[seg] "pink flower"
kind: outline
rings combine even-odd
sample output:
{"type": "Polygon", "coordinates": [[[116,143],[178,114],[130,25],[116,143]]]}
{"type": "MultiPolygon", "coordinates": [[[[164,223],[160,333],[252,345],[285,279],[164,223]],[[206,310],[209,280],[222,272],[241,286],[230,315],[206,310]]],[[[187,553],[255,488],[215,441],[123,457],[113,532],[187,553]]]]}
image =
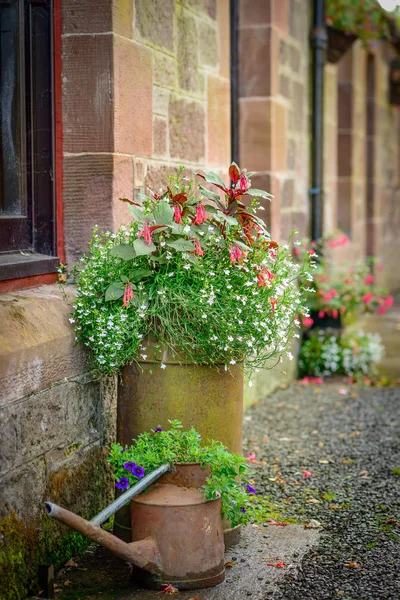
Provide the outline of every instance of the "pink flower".
{"type": "Polygon", "coordinates": [[[300,249],[297,247],[293,249],[293,252],[295,256],[299,256],[300,254],[300,249]]]}
{"type": "Polygon", "coordinates": [[[362,299],[363,303],[367,304],[373,299],[374,295],[372,292],[368,292],[370,293],[365,294],[362,299]]]}
{"type": "Polygon", "coordinates": [[[376,266],[377,270],[381,271],[383,268],[382,264],[377,264],[376,266]]]}
{"type": "Polygon", "coordinates": [[[392,307],[393,305],[393,298],[390,294],[385,300],[384,302],[387,307],[392,307]]]}
{"type": "Polygon", "coordinates": [[[229,249],[230,253],[230,259],[231,263],[240,262],[245,258],[246,254],[237,244],[232,244],[229,249]]]}
{"type": "Polygon", "coordinates": [[[303,478],[308,478],[312,477],[313,473],[309,471],[305,470],[304,472],[303,470],[303,478]]]}
{"type": "Polygon", "coordinates": [[[374,279],[373,275],[371,274],[370,274],[365,278],[364,283],[367,285],[369,285],[373,283],[374,279]]]}
{"type": "Polygon", "coordinates": [[[306,376],[299,382],[303,385],[307,385],[310,383],[319,384],[323,384],[323,378],[321,377],[306,376]]]}
{"type": "Polygon", "coordinates": [[[249,462],[257,462],[256,457],[256,456],[255,452],[250,452],[249,454],[245,456],[249,462]]]}
{"type": "Polygon", "coordinates": [[[325,312],[321,310],[318,313],[318,318],[322,319],[323,317],[324,319],[325,313],[325,312]]]}
{"type": "Polygon", "coordinates": [[[123,307],[126,307],[130,301],[134,296],[133,290],[131,285],[132,284],[128,283],[125,288],[124,292],[123,301],[123,307]]]}
{"type": "Polygon", "coordinates": [[[203,205],[202,204],[198,204],[196,210],[196,214],[193,220],[193,224],[196,225],[200,225],[207,220],[207,217],[206,212],[203,205]]]}
{"type": "Polygon", "coordinates": [[[248,183],[248,181],[246,177],[243,173],[241,173],[239,179],[239,188],[241,193],[243,194],[247,192],[249,188],[248,183]]]}
{"type": "Polygon", "coordinates": [[[308,327],[310,327],[314,324],[314,320],[310,317],[306,317],[302,319],[302,322],[303,326],[308,327]]]}
{"type": "Polygon", "coordinates": [[[309,253],[311,256],[315,254],[315,250],[310,248],[309,251],[309,253]]]}
{"type": "Polygon", "coordinates": [[[323,296],[323,300],[326,301],[327,301],[337,296],[338,294],[337,290],[335,289],[331,289],[324,295],[323,296]]]}
{"type": "Polygon", "coordinates": [[[195,251],[193,252],[199,256],[203,256],[204,254],[204,253],[201,247],[200,243],[198,239],[193,239],[195,246],[195,251]]]}
{"type": "Polygon", "coordinates": [[[338,391],[339,394],[343,395],[347,395],[348,391],[348,390],[344,388],[340,388],[338,391]]]}
{"type": "Polygon", "coordinates": [[[334,309],[332,312],[332,317],[336,319],[337,319],[339,315],[338,310],[334,309]]]}
{"type": "Polygon", "coordinates": [[[385,306],[380,306],[378,309],[378,315],[381,315],[386,313],[387,309],[385,306]]]}
{"type": "Polygon", "coordinates": [[[174,215],[173,220],[174,218],[175,223],[182,224],[182,209],[177,203],[174,207],[174,215]]]}
{"type": "Polygon", "coordinates": [[[139,233],[138,231],[138,238],[143,237],[146,244],[149,245],[152,243],[151,233],[151,229],[148,223],[145,223],[144,227],[143,228],[139,233]]]}

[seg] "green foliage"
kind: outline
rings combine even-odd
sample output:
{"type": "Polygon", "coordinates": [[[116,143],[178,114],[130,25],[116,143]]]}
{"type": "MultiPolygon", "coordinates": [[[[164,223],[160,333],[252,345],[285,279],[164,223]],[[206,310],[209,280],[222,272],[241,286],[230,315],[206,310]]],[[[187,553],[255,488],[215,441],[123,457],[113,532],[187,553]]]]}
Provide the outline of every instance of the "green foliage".
{"type": "Polygon", "coordinates": [[[112,444],[109,459],[114,471],[115,477],[118,482],[125,478],[129,480],[129,484],[126,489],[138,481],[130,469],[123,466],[132,462],[145,469],[146,474],[165,463],[190,462],[199,462],[203,469],[210,467],[210,474],[202,491],[207,499],[215,499],[218,493],[221,495],[223,516],[232,521],[233,526],[253,522],[260,522],[266,519],[269,506],[262,499],[248,492],[246,487],[250,482],[250,476],[247,459],[237,453],[231,453],[220,442],[214,441],[207,445],[202,444],[200,434],[192,427],[189,431],[184,431],[180,422],[176,420],[170,422],[170,429],[166,430],[148,432],[140,435],[131,446],[123,448],[120,444],[112,444]]]}
{"type": "Polygon", "coordinates": [[[323,377],[338,374],[350,376],[356,378],[374,376],[376,371],[375,366],[382,358],[384,354],[384,349],[379,335],[360,331],[341,335],[334,335],[331,331],[319,330],[312,333],[309,338],[302,345],[299,360],[299,367],[302,375],[307,376],[323,377]]]}
{"type": "Polygon", "coordinates": [[[400,466],[398,467],[393,467],[392,472],[392,474],[396,476],[400,476],[400,466]]]}
{"type": "Polygon", "coordinates": [[[384,38],[389,39],[391,35],[390,23],[398,17],[399,11],[397,8],[393,13],[389,13],[382,9],[382,8],[377,0],[327,0],[326,11],[326,18],[327,24],[348,34],[353,34],[357,36],[365,42],[384,38]]]}
{"type": "Polygon", "coordinates": [[[74,316],[77,337],[90,351],[94,369],[100,375],[117,372],[126,364],[145,358],[148,350],[145,341],[149,336],[156,341],[161,355],[166,348],[197,364],[221,365],[227,368],[243,360],[249,373],[258,368],[273,366],[285,351],[299,324],[297,317],[305,312],[303,294],[312,278],[309,271],[309,253],[300,265],[293,261],[287,245],[280,246],[271,240],[264,223],[256,213],[262,208],[257,198],[269,195],[258,190],[251,191],[249,175],[232,165],[230,171],[233,183],[228,189],[219,176],[206,170],[203,178],[209,183],[214,183],[224,196],[223,201],[217,194],[208,192],[195,181],[183,179],[183,169],[175,176],[171,176],[165,193],[151,197],[140,194],[141,204],[128,204],[134,221],[114,234],[95,232],[87,255],[81,259],[78,287],[74,316]],[[241,200],[241,193],[255,194],[248,208],[241,200]]]}

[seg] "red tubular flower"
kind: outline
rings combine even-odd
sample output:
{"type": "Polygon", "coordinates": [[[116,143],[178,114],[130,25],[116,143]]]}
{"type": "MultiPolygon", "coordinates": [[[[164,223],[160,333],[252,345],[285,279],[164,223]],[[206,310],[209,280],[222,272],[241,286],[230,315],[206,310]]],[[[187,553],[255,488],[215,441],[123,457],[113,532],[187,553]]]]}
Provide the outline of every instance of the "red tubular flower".
{"type": "Polygon", "coordinates": [[[371,274],[370,274],[365,278],[364,283],[367,285],[369,285],[373,283],[374,279],[373,275],[371,274]]]}
{"type": "Polygon", "coordinates": [[[339,315],[339,314],[338,310],[334,309],[332,312],[332,317],[335,319],[337,319],[339,315]]]}
{"type": "Polygon", "coordinates": [[[174,216],[173,218],[176,224],[182,224],[182,208],[177,203],[174,207],[174,216]]]}
{"type": "Polygon", "coordinates": [[[276,277],[276,275],[270,272],[267,268],[263,267],[262,267],[260,272],[257,273],[257,277],[258,287],[266,287],[268,284],[269,280],[275,277],[276,277]]]}
{"type": "Polygon", "coordinates": [[[370,293],[365,294],[362,299],[363,303],[367,304],[373,299],[374,295],[371,291],[370,293]]]}
{"type": "Polygon", "coordinates": [[[143,228],[139,233],[138,231],[138,238],[143,237],[146,244],[149,245],[152,243],[151,233],[151,229],[148,223],[145,223],[144,227],[143,228]]]}
{"type": "Polygon", "coordinates": [[[239,179],[239,188],[241,193],[243,194],[247,192],[249,188],[248,181],[244,173],[241,173],[239,179]]]}
{"type": "Polygon", "coordinates": [[[196,214],[193,220],[193,224],[196,225],[200,225],[207,220],[207,217],[206,212],[203,205],[202,204],[198,204],[196,210],[196,214]]]}
{"type": "Polygon", "coordinates": [[[246,253],[236,244],[232,244],[229,249],[230,253],[230,259],[231,263],[235,263],[236,261],[240,263],[246,256],[246,253]]]}
{"type": "Polygon", "coordinates": [[[322,319],[323,317],[324,319],[325,313],[325,312],[321,310],[318,313],[318,318],[322,319]]]}
{"type": "Polygon", "coordinates": [[[195,251],[193,252],[199,256],[203,256],[204,254],[204,253],[201,247],[200,243],[198,239],[193,239],[193,241],[195,245],[195,251]]]}
{"type": "Polygon", "coordinates": [[[390,294],[385,300],[385,303],[386,307],[392,307],[393,305],[393,298],[390,294]]]}
{"type": "Polygon", "coordinates": [[[274,312],[275,308],[275,306],[277,302],[278,299],[276,298],[270,298],[270,300],[272,308],[272,312],[274,312]]]}
{"type": "Polygon", "coordinates": [[[128,283],[125,288],[124,292],[123,301],[123,307],[125,307],[129,304],[130,300],[134,297],[134,295],[131,284],[129,283],[128,283]]]}

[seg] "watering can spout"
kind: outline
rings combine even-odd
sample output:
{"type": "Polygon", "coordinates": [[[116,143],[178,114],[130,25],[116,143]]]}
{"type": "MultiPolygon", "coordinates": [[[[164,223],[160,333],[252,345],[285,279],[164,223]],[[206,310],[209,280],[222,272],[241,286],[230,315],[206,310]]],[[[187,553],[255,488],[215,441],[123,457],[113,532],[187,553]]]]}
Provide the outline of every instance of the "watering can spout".
{"type": "Polygon", "coordinates": [[[119,557],[137,567],[153,574],[158,574],[161,570],[161,561],[160,556],[156,542],[149,538],[134,542],[128,543],[124,542],[110,533],[102,529],[97,523],[90,522],[79,516],[53,503],[47,501],[45,504],[46,511],[49,516],[72,528],[94,542],[108,549],[119,557]]]}

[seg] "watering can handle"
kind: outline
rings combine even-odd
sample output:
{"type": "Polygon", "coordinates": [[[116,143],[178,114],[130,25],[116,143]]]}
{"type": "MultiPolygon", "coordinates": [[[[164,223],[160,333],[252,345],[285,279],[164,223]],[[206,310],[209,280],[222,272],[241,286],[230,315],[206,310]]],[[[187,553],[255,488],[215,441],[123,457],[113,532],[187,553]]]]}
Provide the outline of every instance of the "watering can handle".
{"type": "Polygon", "coordinates": [[[144,477],[133,486],[120,496],[112,503],[109,505],[90,521],[92,524],[99,525],[103,523],[112,515],[126,504],[134,497],[140,493],[152,483],[161,477],[165,473],[171,470],[171,465],[167,462],[144,477]]]}

